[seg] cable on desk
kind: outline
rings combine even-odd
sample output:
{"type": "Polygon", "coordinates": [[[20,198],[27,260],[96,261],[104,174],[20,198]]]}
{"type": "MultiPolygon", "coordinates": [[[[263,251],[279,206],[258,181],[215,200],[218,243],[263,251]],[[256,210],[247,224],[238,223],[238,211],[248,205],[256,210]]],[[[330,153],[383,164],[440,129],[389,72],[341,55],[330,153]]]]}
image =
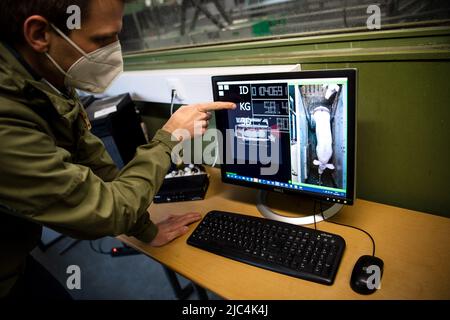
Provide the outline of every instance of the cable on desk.
{"type": "Polygon", "coordinates": [[[170,116],[172,116],[174,112],[174,103],[175,99],[177,96],[177,92],[174,88],[173,90],[172,88],[171,99],[170,116]]]}
{"type": "MultiPolygon", "coordinates": [[[[323,214],[322,202],[320,201],[319,200],[320,208],[320,212],[323,219],[325,221],[338,225],[346,227],[355,229],[360,231],[366,234],[370,239],[372,243],[373,248],[372,252],[372,256],[375,256],[376,247],[374,238],[370,235],[370,233],[358,227],[353,226],[341,223],[335,222],[330,220],[326,220],[323,214]]],[[[314,214],[315,216],[316,205],[317,201],[315,201],[314,206],[314,214]]]]}

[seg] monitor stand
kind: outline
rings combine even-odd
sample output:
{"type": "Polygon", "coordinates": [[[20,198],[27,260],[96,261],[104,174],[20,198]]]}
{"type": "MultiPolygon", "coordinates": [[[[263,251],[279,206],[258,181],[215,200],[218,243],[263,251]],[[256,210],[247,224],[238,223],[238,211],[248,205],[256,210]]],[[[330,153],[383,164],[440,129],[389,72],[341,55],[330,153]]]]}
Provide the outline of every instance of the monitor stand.
{"type": "Polygon", "coordinates": [[[298,225],[304,225],[313,224],[324,220],[323,218],[328,219],[336,214],[340,211],[343,206],[342,204],[335,204],[323,211],[323,217],[320,213],[315,215],[315,220],[313,215],[302,217],[290,217],[284,216],[273,211],[266,205],[267,196],[268,192],[263,190],[259,190],[257,198],[257,207],[261,214],[266,218],[278,221],[285,222],[298,225]]]}

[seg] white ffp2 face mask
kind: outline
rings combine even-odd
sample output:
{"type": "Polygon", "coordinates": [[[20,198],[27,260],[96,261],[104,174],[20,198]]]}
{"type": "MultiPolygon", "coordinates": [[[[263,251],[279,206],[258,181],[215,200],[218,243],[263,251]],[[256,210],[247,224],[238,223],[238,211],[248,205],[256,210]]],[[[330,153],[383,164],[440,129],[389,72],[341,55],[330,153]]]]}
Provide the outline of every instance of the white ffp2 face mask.
{"type": "Polygon", "coordinates": [[[45,53],[49,60],[54,64],[57,69],[65,75],[65,85],[85,91],[93,93],[103,93],[111,84],[123,71],[123,60],[120,42],[118,41],[94,51],[90,53],[85,52],[58,28],[52,24],[52,26],[55,30],[61,36],[78,51],[84,55],[72,65],[67,72],[63,70],[59,64],[47,53],[45,53]]]}

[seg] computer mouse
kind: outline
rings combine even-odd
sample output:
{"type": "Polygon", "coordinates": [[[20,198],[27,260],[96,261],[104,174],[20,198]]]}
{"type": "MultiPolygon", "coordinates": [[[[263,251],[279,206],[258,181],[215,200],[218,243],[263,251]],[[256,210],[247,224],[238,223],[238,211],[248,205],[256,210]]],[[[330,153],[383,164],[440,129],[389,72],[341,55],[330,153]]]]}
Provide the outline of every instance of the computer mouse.
{"type": "Polygon", "coordinates": [[[384,262],[379,258],[374,256],[368,255],[364,255],[359,258],[354,267],[352,273],[350,281],[351,288],[356,292],[362,294],[368,295],[373,293],[380,287],[381,279],[383,272],[384,262]]]}

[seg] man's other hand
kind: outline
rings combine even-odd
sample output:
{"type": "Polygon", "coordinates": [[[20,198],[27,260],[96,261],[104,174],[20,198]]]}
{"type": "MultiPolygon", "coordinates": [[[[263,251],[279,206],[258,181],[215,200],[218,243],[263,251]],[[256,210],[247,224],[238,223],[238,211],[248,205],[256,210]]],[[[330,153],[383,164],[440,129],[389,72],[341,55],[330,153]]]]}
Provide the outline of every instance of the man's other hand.
{"type": "Polygon", "coordinates": [[[150,245],[154,247],[160,247],[185,234],[189,230],[188,225],[201,219],[201,215],[198,213],[189,213],[184,215],[178,216],[170,216],[168,219],[157,224],[158,229],[158,233],[150,244],[150,245]]]}

